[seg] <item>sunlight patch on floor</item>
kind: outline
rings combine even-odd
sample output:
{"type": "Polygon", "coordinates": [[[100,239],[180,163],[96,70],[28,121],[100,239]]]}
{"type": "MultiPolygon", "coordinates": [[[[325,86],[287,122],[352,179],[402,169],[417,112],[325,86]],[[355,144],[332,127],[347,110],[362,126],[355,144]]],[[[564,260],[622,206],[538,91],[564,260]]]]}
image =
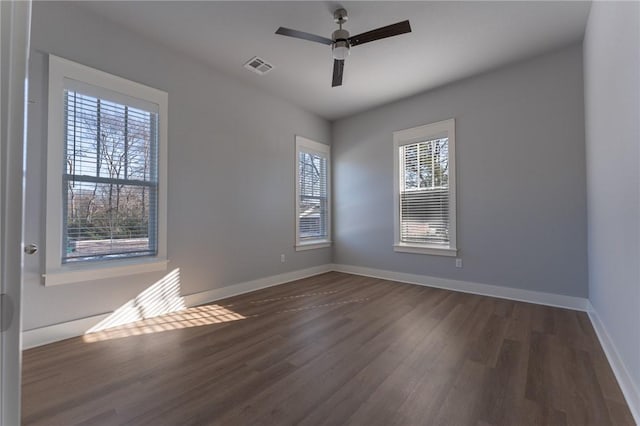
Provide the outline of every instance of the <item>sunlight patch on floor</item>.
{"type": "Polygon", "coordinates": [[[83,340],[88,343],[114,339],[181,329],[223,323],[245,319],[246,317],[219,305],[206,305],[196,307],[188,308],[179,312],[175,312],[152,318],[147,319],[116,327],[88,333],[83,336],[83,340]]]}

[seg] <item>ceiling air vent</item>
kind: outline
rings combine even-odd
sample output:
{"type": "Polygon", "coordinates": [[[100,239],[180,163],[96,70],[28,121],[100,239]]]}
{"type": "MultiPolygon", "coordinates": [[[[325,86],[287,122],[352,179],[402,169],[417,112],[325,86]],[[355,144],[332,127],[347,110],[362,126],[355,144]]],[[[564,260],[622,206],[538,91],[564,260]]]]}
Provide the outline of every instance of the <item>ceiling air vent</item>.
{"type": "Polygon", "coordinates": [[[246,63],[245,62],[244,67],[258,74],[263,75],[273,69],[273,65],[269,64],[264,60],[256,56],[251,59],[246,63]]]}

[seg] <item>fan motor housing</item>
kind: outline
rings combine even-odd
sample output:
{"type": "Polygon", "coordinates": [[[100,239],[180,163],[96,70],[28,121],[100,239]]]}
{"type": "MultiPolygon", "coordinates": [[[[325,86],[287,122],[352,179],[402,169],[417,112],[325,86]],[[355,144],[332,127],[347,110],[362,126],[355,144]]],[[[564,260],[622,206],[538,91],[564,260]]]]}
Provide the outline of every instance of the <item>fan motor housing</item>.
{"type": "Polygon", "coordinates": [[[349,37],[349,32],[346,30],[342,29],[338,29],[333,32],[332,37],[332,38],[334,42],[341,41],[348,41],[349,37]]]}

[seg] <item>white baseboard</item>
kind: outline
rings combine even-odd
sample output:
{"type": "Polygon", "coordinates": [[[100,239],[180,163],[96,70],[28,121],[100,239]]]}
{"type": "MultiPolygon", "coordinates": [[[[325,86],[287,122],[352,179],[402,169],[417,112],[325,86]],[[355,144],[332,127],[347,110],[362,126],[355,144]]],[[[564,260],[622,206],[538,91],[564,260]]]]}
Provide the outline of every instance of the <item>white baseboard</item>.
{"type": "Polygon", "coordinates": [[[195,306],[257,290],[313,276],[332,271],[332,264],[326,264],[305,269],[293,271],[281,274],[258,279],[229,286],[184,296],[186,306],[195,306]]]}
{"type": "Polygon", "coordinates": [[[52,325],[34,329],[23,331],[22,336],[22,349],[27,349],[82,335],[89,329],[93,327],[111,315],[111,312],[52,325]]]}
{"type": "Polygon", "coordinates": [[[441,278],[422,275],[404,273],[350,265],[334,264],[332,269],[335,271],[413,284],[487,296],[569,309],[583,311],[587,311],[588,299],[584,298],[507,287],[441,278]]]}
{"type": "Polygon", "coordinates": [[[618,351],[594,307],[589,302],[587,311],[598,338],[621,389],[628,405],[635,420],[636,424],[640,425],[640,393],[629,372],[629,371],[619,355],[618,351]]]}
{"type": "MultiPolygon", "coordinates": [[[[207,291],[184,296],[184,304],[190,307],[253,291],[328,272],[332,270],[332,264],[326,264],[305,269],[293,271],[207,291]]],[[[111,316],[115,312],[110,312],[101,314],[70,321],[34,329],[23,331],[22,336],[22,349],[28,349],[66,339],[83,335],[89,330],[111,316]]]]}

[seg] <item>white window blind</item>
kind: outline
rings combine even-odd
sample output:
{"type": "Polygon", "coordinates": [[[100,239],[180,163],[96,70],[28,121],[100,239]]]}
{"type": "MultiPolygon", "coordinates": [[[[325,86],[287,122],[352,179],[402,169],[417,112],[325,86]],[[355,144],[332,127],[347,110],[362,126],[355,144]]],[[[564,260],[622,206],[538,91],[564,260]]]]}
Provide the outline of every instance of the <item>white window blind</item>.
{"type": "Polygon", "coordinates": [[[313,243],[328,243],[330,239],[330,227],[329,160],[329,147],[297,136],[296,141],[296,181],[296,231],[296,246],[300,249],[303,245],[307,248],[313,247],[313,243]]]}
{"type": "Polygon", "coordinates": [[[306,152],[299,152],[299,183],[300,187],[299,210],[299,219],[300,240],[311,239],[322,239],[328,237],[327,192],[327,158],[318,154],[306,152]]]}
{"type": "Polygon", "coordinates": [[[394,250],[400,252],[453,256],[457,256],[456,229],[455,143],[455,121],[452,119],[394,132],[394,153],[395,171],[394,176],[395,222],[395,233],[394,250]]]}
{"type": "Polygon", "coordinates": [[[400,218],[400,242],[449,245],[449,181],[448,138],[440,138],[417,143],[404,145],[399,148],[401,161],[400,218]]]}
{"type": "MultiPolygon", "coordinates": [[[[100,96],[100,88],[81,91],[76,84],[65,84],[63,113],[64,117],[63,214],[62,263],[92,260],[115,259],[157,255],[158,211],[158,112],[140,109],[140,104],[118,102],[105,90],[105,96],[100,96]]],[[[126,101],[124,96],[118,100],[126,101]]]]}

